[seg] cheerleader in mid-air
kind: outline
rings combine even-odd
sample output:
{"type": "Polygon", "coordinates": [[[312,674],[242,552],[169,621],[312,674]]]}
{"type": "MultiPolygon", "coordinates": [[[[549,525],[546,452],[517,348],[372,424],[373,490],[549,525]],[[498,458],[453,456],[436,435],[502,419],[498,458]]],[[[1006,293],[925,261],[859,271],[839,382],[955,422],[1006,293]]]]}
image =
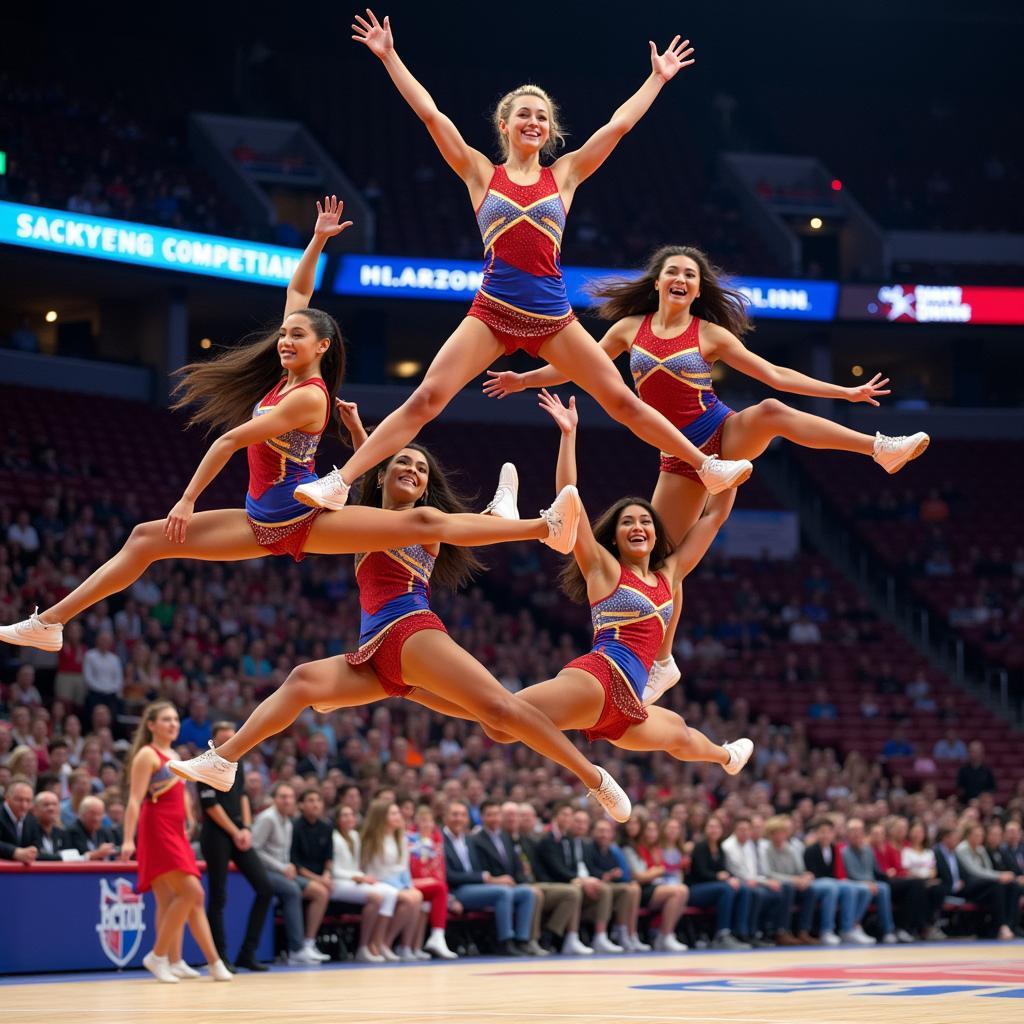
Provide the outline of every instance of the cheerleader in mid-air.
{"type": "Polygon", "coordinates": [[[571,548],[576,498],[568,491],[537,519],[514,521],[486,515],[448,514],[428,502],[394,511],[365,506],[326,512],[297,501],[293,492],[316,483],[315,458],[320,440],[333,418],[340,425],[340,413],[333,400],[343,380],[345,360],[342,335],[333,317],[307,305],[313,291],[317,259],[328,238],[343,231],[351,222],[340,222],[344,206],[332,196],[319,205],[314,235],[291,280],[282,325],[259,343],[237,347],[209,361],[187,365],[181,371],[177,405],[193,407],[191,423],[226,430],[210,447],[178,502],[164,520],[137,524],[121,550],[58,603],[13,625],[0,627],[0,641],[59,652],[65,623],[95,603],[132,585],[154,561],[171,558],[232,561],[285,553],[297,561],[310,553],[334,555],[441,543],[470,546],[534,538],[566,551],[571,548]],[[197,500],[236,451],[247,449],[250,480],[244,508],[194,512],[197,500]]]}
{"type": "MultiPolygon", "coordinates": [[[[555,678],[523,688],[515,698],[542,711],[558,728],[581,730],[589,741],[604,739],[621,748],[638,751],[664,751],[682,761],[702,761],[720,764],[729,774],[738,774],[750,757],[754,744],[744,737],[720,746],[686,724],[681,716],[663,707],[643,705],[642,697],[652,663],[673,613],[673,599],[686,575],[699,563],[731,510],[731,499],[706,512],[673,550],[657,512],[645,498],[627,497],[618,501],[591,525],[584,513],[581,517],[572,559],[561,573],[562,587],[571,599],[590,602],[594,634],[592,651],[568,663],[555,678]]],[[[556,479],[565,486],[576,481],[575,437],[578,419],[573,398],[565,408],[558,397],[542,390],[539,404],[553,417],[562,432],[556,479]]],[[[422,700],[433,709],[459,717],[459,709],[442,702],[422,700]]],[[[484,726],[489,736],[503,743],[511,739],[484,726]]]]}
{"type": "MultiPolygon", "coordinates": [[[[412,543],[357,555],[355,572],[362,612],[359,651],[306,664],[294,669],[281,687],[260,704],[231,740],[190,760],[171,762],[171,770],[191,780],[226,790],[232,785],[238,760],[256,745],[290,725],[307,706],[322,710],[363,705],[394,696],[407,697],[429,706],[453,706],[496,733],[509,734],[574,773],[616,821],[627,820],[631,810],[627,796],[604,769],[592,765],[539,710],[511,696],[479,662],[454,642],[429,604],[431,582],[456,588],[481,567],[471,551],[441,543],[412,543]]],[[[458,512],[464,505],[429,450],[414,443],[379,465],[364,478],[360,498],[366,510],[410,510],[424,504],[445,513],[458,512]]],[[[497,521],[517,521],[517,476],[513,466],[506,464],[490,512],[497,521]]],[[[560,497],[573,512],[565,544],[574,543],[581,510],[574,485],[565,487],[560,497]]],[[[366,438],[354,404],[346,404],[342,410],[358,448],[366,438]]]]}
{"type": "MultiPolygon", "coordinates": [[[[638,397],[670,419],[702,452],[729,460],[754,460],[776,436],[806,447],[854,452],[870,456],[891,475],[923,453],[930,440],[922,431],[908,436],[869,435],[793,408],[772,397],[734,414],[714,393],[711,369],[717,360],[776,389],[794,394],[878,405],[878,398],[890,393],[879,373],[861,385],[844,386],[828,383],[771,363],[745,347],[740,338],[752,329],[742,293],[726,286],[704,252],[691,246],[665,246],[654,253],[640,276],[596,282],[591,292],[602,301],[596,313],[613,323],[599,343],[612,360],[627,352],[638,397]]],[[[707,493],[690,465],[662,451],[659,477],[651,500],[667,529],[670,543],[678,543],[697,520],[707,501],[707,493]]],[[[566,382],[568,376],[553,365],[522,374],[513,372],[490,373],[483,390],[496,399],[530,387],[550,387],[566,382]]],[[[675,615],[651,675],[645,702],[654,701],[681,677],[670,652],[682,602],[677,601],[675,615]]]]}
{"type": "Polygon", "coordinates": [[[705,455],[657,410],[634,396],[576,318],[568,299],[560,263],[562,235],[576,189],[606,161],[626,133],[642,118],[667,82],[693,61],[688,43],[677,36],[662,54],[650,41],[651,72],[644,82],[581,147],[545,165],[540,157],[551,155],[564,140],[555,105],[545,91],[532,83],[513,89],[499,101],[494,118],[503,157],[498,166],[467,142],[397,55],[388,17],[381,24],[369,9],[366,18],[357,15],[353,37],[381,60],[399,92],[426,126],[446,162],[465,183],[480,228],[486,260],[482,284],[464,320],[437,353],[422,382],[406,402],[382,422],[368,443],[337,470],[296,495],[313,506],[339,508],[346,502],[350,483],[413,439],[427,422],[438,416],[455,394],[503,355],[521,349],[552,364],[588,392],[615,418],[644,440],[692,468],[703,487],[712,494],[741,484],[750,475],[751,464],[743,458],[732,462],[705,455]]]}

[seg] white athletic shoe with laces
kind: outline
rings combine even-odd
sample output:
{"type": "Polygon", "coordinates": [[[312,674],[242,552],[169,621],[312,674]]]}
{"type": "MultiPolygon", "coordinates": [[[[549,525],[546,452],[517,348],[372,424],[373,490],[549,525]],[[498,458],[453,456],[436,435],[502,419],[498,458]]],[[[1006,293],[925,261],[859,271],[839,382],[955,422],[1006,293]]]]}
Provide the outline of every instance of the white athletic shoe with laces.
{"type": "Polygon", "coordinates": [[[143,959],[143,966],[159,981],[165,983],[178,983],[179,979],[173,972],[170,964],[168,958],[155,955],[151,950],[143,959]]]}
{"type": "Polygon", "coordinates": [[[876,433],[872,458],[890,474],[896,473],[910,461],[920,456],[927,448],[930,442],[930,436],[923,432],[918,432],[908,436],[890,436],[876,433]]]}
{"type": "Polygon", "coordinates": [[[730,761],[722,767],[730,775],[737,775],[746,764],[751,756],[754,748],[753,742],[747,738],[742,738],[722,745],[730,754],[730,761]]]}
{"type": "Polygon", "coordinates": [[[739,486],[747,480],[751,474],[753,469],[752,463],[748,460],[722,460],[716,455],[710,455],[705,460],[697,474],[700,480],[710,494],[716,494],[722,491],[739,486]]]}
{"type": "Polygon", "coordinates": [[[230,790],[234,782],[237,769],[237,763],[229,761],[217,754],[211,739],[208,750],[188,760],[172,760],[168,762],[168,769],[181,778],[198,783],[206,784],[224,793],[230,790]]]}
{"type": "Polygon", "coordinates": [[[580,518],[582,514],[582,503],[576,487],[568,484],[558,495],[550,507],[540,511],[539,515],[548,525],[548,537],[540,539],[542,543],[563,554],[569,554],[575,546],[580,518]]]}
{"type": "Polygon", "coordinates": [[[337,510],[345,506],[350,492],[350,485],[346,483],[337,467],[333,467],[331,472],[315,480],[302,484],[295,488],[293,496],[296,500],[310,507],[337,510]]]}
{"type": "Polygon", "coordinates": [[[174,963],[170,963],[170,970],[176,977],[182,980],[200,978],[200,972],[195,970],[182,959],[174,963]]]}
{"type": "Polygon", "coordinates": [[[587,946],[581,941],[577,933],[570,933],[565,939],[560,950],[560,955],[570,955],[587,956],[592,955],[594,951],[591,947],[587,946]]]}
{"type": "Polygon", "coordinates": [[[38,607],[29,618],[8,626],[0,626],[0,640],[13,645],[24,646],[52,652],[61,651],[63,639],[63,624],[45,624],[38,619],[38,607]]]}
{"type": "Polygon", "coordinates": [[[592,947],[595,953],[623,953],[625,950],[610,939],[605,931],[600,933],[596,933],[592,941],[592,947]]]}
{"type": "Polygon", "coordinates": [[[631,802],[625,792],[605,769],[598,767],[601,778],[598,788],[589,790],[589,794],[597,800],[612,818],[618,822],[623,823],[629,820],[631,813],[631,802]]]}
{"type": "Polygon", "coordinates": [[[681,671],[671,654],[668,658],[654,661],[643,693],[642,702],[645,707],[657,702],[658,699],[681,679],[681,671]]]}
{"type": "Polygon", "coordinates": [[[520,516],[517,505],[519,482],[518,474],[514,463],[504,463],[500,470],[498,486],[493,498],[482,513],[509,520],[519,520],[520,516]]]}

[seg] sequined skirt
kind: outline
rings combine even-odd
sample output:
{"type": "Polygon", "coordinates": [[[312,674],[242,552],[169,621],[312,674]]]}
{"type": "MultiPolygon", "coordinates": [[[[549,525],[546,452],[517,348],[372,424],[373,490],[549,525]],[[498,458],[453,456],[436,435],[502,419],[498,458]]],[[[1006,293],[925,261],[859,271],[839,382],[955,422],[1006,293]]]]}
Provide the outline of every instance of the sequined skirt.
{"type": "Polygon", "coordinates": [[[582,731],[589,742],[604,739],[611,741],[617,740],[630,728],[648,719],[648,711],[640,702],[626,680],[615,668],[609,659],[599,653],[591,652],[571,661],[566,667],[582,670],[593,676],[601,685],[604,691],[604,705],[599,719],[593,727],[582,731]]]}
{"type": "Polygon", "coordinates": [[[258,522],[249,515],[248,522],[258,543],[274,555],[290,555],[297,563],[305,557],[304,548],[309,533],[316,519],[325,510],[321,509],[313,509],[298,519],[279,525],[258,522]]]}
{"type": "Polygon", "coordinates": [[[399,619],[355,652],[344,655],[346,659],[352,665],[369,664],[377,676],[382,688],[391,696],[407,696],[415,688],[405,683],[402,676],[401,655],[404,644],[414,634],[425,629],[434,629],[447,632],[443,622],[430,610],[414,612],[399,619]]]}
{"type": "Polygon", "coordinates": [[[536,315],[501,302],[479,291],[466,315],[480,320],[488,326],[505,347],[506,355],[521,349],[534,357],[539,359],[539,349],[546,340],[576,320],[575,313],[570,309],[563,315],[556,317],[536,315]]]}

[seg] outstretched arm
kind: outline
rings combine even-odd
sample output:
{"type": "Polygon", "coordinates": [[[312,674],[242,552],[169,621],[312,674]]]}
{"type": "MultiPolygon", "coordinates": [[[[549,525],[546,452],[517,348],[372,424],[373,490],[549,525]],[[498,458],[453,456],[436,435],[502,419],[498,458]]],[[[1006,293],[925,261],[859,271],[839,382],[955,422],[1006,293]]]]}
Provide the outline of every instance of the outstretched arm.
{"type": "Polygon", "coordinates": [[[313,422],[322,423],[325,414],[323,393],[318,389],[300,388],[290,394],[281,402],[262,415],[253,418],[226,432],[215,440],[204,456],[180,499],[168,515],[165,524],[165,535],[169,540],[184,543],[189,522],[197,499],[239,449],[262,442],[289,431],[306,427],[313,422]]]}
{"type": "Polygon", "coordinates": [[[878,407],[877,398],[891,393],[886,387],[890,380],[877,374],[864,384],[852,387],[845,387],[821,381],[789,368],[777,366],[746,348],[736,335],[717,325],[701,324],[701,330],[707,334],[707,343],[703,347],[710,361],[719,359],[731,367],[777,390],[806,396],[845,400],[854,403],[866,402],[878,407]]]}
{"type": "MultiPolygon", "coordinates": [[[[545,388],[558,386],[568,382],[568,378],[551,365],[546,365],[540,368],[523,373],[511,371],[487,371],[488,378],[483,385],[483,390],[488,397],[501,399],[510,394],[530,388],[545,388]]],[[[603,351],[613,360],[629,348],[630,338],[636,334],[636,325],[631,323],[635,318],[628,317],[613,324],[598,343],[603,351]]]]}
{"type": "Polygon", "coordinates": [[[307,308],[315,287],[316,271],[319,258],[329,238],[336,236],[352,225],[352,221],[341,222],[344,206],[343,201],[339,201],[335,195],[325,196],[323,202],[316,202],[318,215],[314,228],[314,232],[289,282],[284,314],[285,318],[293,312],[307,308]]]}
{"type": "Polygon", "coordinates": [[[647,112],[664,85],[682,69],[694,63],[693,48],[689,46],[689,40],[682,40],[677,34],[663,54],[659,54],[655,42],[649,41],[652,71],[640,88],[614,112],[609,121],[592,135],[578,150],[565,154],[551,167],[562,196],[570,197],[576,187],[601,166],[621,140],[647,112]]]}
{"type": "Polygon", "coordinates": [[[467,144],[450,118],[440,112],[429,92],[412,74],[397,55],[389,18],[380,23],[372,11],[367,7],[366,18],[356,14],[352,39],[363,44],[381,60],[397,89],[426,127],[446,162],[467,185],[474,196],[487,188],[493,168],[487,157],[467,144]]]}
{"type": "Polygon", "coordinates": [[[712,545],[719,531],[731,512],[736,498],[736,491],[733,489],[711,497],[702,516],[690,529],[680,543],[666,560],[665,569],[670,578],[673,589],[696,567],[712,545]]]}

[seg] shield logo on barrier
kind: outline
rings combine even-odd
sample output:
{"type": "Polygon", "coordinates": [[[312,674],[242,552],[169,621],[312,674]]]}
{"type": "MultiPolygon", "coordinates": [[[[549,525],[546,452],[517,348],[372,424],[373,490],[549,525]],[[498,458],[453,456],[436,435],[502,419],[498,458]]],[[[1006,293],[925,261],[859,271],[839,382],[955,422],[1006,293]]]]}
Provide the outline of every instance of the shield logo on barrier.
{"type": "Polygon", "coordinates": [[[100,919],[96,927],[102,949],[108,958],[118,967],[123,967],[131,961],[138,951],[145,926],[143,919],[145,905],[143,895],[135,892],[131,883],[123,877],[118,877],[111,883],[105,878],[100,878],[100,919]]]}

